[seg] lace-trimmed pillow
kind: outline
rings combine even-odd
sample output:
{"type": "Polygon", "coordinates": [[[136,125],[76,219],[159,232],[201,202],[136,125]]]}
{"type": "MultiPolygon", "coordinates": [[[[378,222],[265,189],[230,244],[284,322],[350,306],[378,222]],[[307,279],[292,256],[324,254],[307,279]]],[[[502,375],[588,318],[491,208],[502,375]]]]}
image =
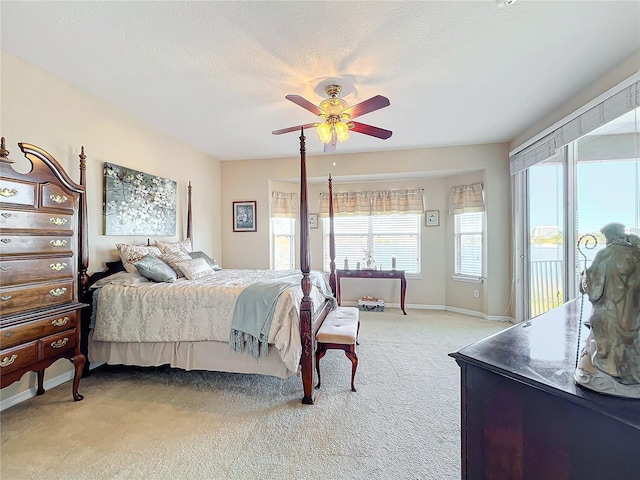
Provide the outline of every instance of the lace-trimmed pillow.
{"type": "Polygon", "coordinates": [[[177,253],[164,253],[158,256],[161,260],[170,266],[176,273],[178,278],[185,277],[178,265],[181,262],[186,261],[192,259],[188,254],[183,252],[177,253]]]}
{"type": "Polygon", "coordinates": [[[125,270],[130,273],[139,273],[134,264],[149,254],[156,256],[160,256],[161,252],[159,248],[155,246],[134,245],[122,244],[116,244],[116,248],[117,248],[125,270]]]}
{"type": "Polygon", "coordinates": [[[178,263],[177,265],[180,269],[186,278],[190,280],[195,280],[210,276],[215,274],[215,272],[203,258],[197,258],[193,259],[189,258],[189,260],[183,261],[178,263]]]}
{"type": "Polygon", "coordinates": [[[156,241],[155,244],[160,250],[163,254],[188,253],[192,252],[192,246],[190,238],[182,241],[176,242],[170,242],[156,241]]]}

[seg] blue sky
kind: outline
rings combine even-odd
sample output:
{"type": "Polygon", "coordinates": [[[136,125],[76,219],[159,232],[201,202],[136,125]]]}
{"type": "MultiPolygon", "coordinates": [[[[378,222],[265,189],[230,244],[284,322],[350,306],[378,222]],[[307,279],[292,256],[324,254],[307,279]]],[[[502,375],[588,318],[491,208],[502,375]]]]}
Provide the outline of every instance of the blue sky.
{"type": "MultiPolygon", "coordinates": [[[[637,217],[640,200],[640,160],[604,162],[581,162],[578,167],[578,225],[580,234],[596,232],[607,223],[618,222],[632,228],[639,228],[637,217]]],[[[562,167],[558,164],[533,167],[529,170],[531,186],[530,194],[531,200],[530,218],[532,227],[544,225],[562,225],[562,210],[564,203],[562,196],[562,167]]]]}

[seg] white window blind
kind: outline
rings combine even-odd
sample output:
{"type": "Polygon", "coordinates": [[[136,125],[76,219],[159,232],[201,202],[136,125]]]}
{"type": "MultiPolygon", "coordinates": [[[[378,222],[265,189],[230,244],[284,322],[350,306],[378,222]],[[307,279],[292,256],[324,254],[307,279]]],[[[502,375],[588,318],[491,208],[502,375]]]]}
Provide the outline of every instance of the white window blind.
{"type": "Polygon", "coordinates": [[[454,216],[455,258],[455,276],[463,276],[481,278],[483,270],[483,213],[481,212],[459,214],[454,216]]]}
{"type": "Polygon", "coordinates": [[[291,269],[295,268],[295,218],[272,217],[272,224],[273,246],[273,260],[272,265],[275,270],[291,269]]]}
{"type": "MultiPolygon", "coordinates": [[[[391,258],[396,257],[396,269],[404,270],[408,273],[419,274],[421,269],[420,247],[421,215],[410,214],[334,217],[334,234],[336,250],[336,268],[340,269],[344,268],[344,259],[348,259],[350,269],[356,269],[356,262],[361,262],[361,268],[364,268],[363,259],[367,248],[372,249],[376,266],[387,270],[391,269],[391,258]]],[[[329,218],[324,218],[323,262],[324,270],[329,272],[329,218]]]]}

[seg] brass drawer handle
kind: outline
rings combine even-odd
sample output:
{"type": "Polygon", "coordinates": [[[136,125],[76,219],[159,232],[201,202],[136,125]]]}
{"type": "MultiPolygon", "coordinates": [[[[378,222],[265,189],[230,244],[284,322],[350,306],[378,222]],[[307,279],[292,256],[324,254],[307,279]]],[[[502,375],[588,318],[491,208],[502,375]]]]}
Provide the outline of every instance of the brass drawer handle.
{"type": "Polygon", "coordinates": [[[63,218],[50,218],[50,222],[55,225],[59,226],[64,225],[67,221],[67,219],[63,218]]]}
{"type": "Polygon", "coordinates": [[[62,339],[51,343],[51,347],[58,349],[63,347],[67,344],[68,340],[68,338],[66,337],[62,339]]]}
{"type": "Polygon", "coordinates": [[[65,315],[65,317],[53,320],[52,323],[52,325],[56,327],[60,327],[66,325],[69,321],[69,317],[66,317],[65,315]]]}
{"type": "Polygon", "coordinates": [[[1,297],[0,297],[2,301],[7,301],[13,297],[10,295],[5,295],[1,297]]]}
{"type": "Polygon", "coordinates": [[[50,295],[54,297],[59,297],[65,294],[67,290],[67,288],[63,287],[64,288],[59,288],[53,289],[49,291],[50,295]]]}
{"type": "Polygon", "coordinates": [[[49,243],[54,247],[61,247],[66,245],[67,241],[65,240],[61,240],[57,239],[59,240],[51,240],[49,243]]]}
{"type": "Polygon", "coordinates": [[[2,217],[6,218],[10,218],[12,216],[11,213],[5,212],[1,213],[2,217]]]}
{"type": "Polygon", "coordinates": [[[17,353],[10,356],[12,357],[6,357],[0,361],[0,367],[5,367],[11,365],[18,357],[17,353]]]}
{"type": "Polygon", "coordinates": [[[9,238],[3,238],[1,239],[0,240],[1,242],[7,244],[11,242],[11,239],[9,238]]]}
{"type": "Polygon", "coordinates": [[[53,202],[58,203],[63,203],[67,201],[69,199],[65,196],[55,195],[50,195],[50,198],[53,202]]]}
{"type": "Polygon", "coordinates": [[[49,265],[51,269],[56,271],[60,271],[67,267],[67,264],[65,263],[53,263],[49,265]]]}
{"type": "Polygon", "coordinates": [[[5,272],[10,270],[13,268],[10,266],[2,266],[1,268],[0,266],[0,270],[5,271],[5,272]]]}
{"type": "Polygon", "coordinates": [[[15,332],[13,331],[7,331],[9,332],[5,332],[4,335],[5,337],[9,338],[15,334],[15,332]]]}
{"type": "Polygon", "coordinates": [[[15,189],[2,188],[0,191],[0,195],[4,197],[10,197],[14,196],[18,194],[18,191],[15,189]]]}

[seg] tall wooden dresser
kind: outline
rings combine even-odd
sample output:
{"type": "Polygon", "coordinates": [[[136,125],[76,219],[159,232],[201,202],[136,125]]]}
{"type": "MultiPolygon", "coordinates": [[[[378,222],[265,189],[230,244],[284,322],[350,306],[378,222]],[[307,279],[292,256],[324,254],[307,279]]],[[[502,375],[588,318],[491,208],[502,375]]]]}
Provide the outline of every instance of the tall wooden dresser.
{"type": "Polygon", "coordinates": [[[27,173],[19,173],[14,169],[3,138],[0,153],[0,384],[2,388],[20,379],[28,371],[37,371],[37,395],[44,394],[44,370],[58,359],[67,358],[73,363],[75,368],[72,390],[74,401],[83,400],[78,390],[85,359],[80,350],[80,311],[85,305],[79,302],[86,277],[87,261],[86,237],[85,156],[83,150],[80,156],[80,184],[75,184],[54,158],[38,147],[23,143],[18,144],[33,168],[27,173]]]}

